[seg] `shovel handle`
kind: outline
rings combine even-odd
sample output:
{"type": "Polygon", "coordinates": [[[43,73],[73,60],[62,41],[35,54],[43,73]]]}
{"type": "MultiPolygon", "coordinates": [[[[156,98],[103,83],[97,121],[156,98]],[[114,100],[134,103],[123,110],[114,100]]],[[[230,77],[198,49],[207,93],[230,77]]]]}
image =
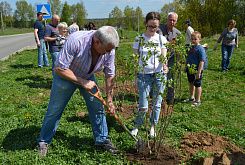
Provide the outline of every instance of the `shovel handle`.
{"type": "MultiPolygon", "coordinates": [[[[107,110],[108,110],[108,107],[106,102],[101,95],[99,90],[98,86],[94,87],[96,88],[96,90],[93,94],[92,90],[87,91],[91,94],[91,95],[95,97],[104,105],[107,110]]],[[[128,128],[124,125],[122,121],[116,113],[112,114],[112,115],[115,119],[124,129],[135,141],[139,141],[138,140],[135,136],[133,136],[128,128]]]]}
{"type": "Polygon", "coordinates": [[[93,94],[92,90],[88,90],[88,94],[89,93],[93,96],[97,98],[103,105],[107,107],[106,101],[104,100],[100,93],[100,91],[98,87],[99,86],[96,86],[92,89],[96,88],[96,90],[93,94]]]}

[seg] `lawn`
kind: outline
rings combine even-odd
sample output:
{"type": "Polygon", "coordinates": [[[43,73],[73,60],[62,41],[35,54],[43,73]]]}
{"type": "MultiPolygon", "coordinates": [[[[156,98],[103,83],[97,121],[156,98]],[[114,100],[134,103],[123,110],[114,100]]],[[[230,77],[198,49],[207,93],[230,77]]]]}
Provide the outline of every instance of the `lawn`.
{"type": "Polygon", "coordinates": [[[7,35],[9,35],[20,34],[33,32],[33,29],[31,28],[6,28],[6,30],[5,28],[3,32],[1,28],[0,32],[0,36],[7,35]]]}
{"type": "MultiPolygon", "coordinates": [[[[0,162],[3,164],[125,164],[129,163],[125,155],[126,152],[134,146],[134,142],[115,122],[112,118],[108,117],[110,133],[110,137],[115,145],[123,152],[113,157],[110,153],[98,151],[94,149],[91,128],[88,117],[82,118],[76,117],[76,113],[80,111],[87,112],[85,104],[77,92],[71,99],[62,116],[58,130],[50,146],[48,156],[42,159],[37,155],[36,140],[39,133],[43,118],[47,108],[52,79],[51,68],[37,68],[37,50],[29,50],[17,54],[4,61],[0,61],[0,101],[0,142],[1,146],[0,153],[0,162]]],[[[244,127],[245,115],[245,71],[244,66],[245,42],[245,38],[240,38],[240,47],[235,50],[231,63],[231,69],[226,73],[220,72],[221,53],[219,49],[215,51],[211,49],[215,42],[215,38],[206,38],[202,43],[207,42],[210,47],[208,50],[209,68],[204,72],[202,106],[193,109],[189,104],[177,102],[172,115],[169,126],[167,129],[165,142],[178,150],[181,138],[188,132],[195,132],[206,131],[213,134],[226,137],[233,143],[242,148],[245,148],[245,131],[244,127]]],[[[119,68],[128,62],[120,63],[126,60],[132,53],[130,40],[125,40],[117,50],[117,64],[119,68]]],[[[188,98],[186,74],[182,73],[183,90],[180,98],[188,98]]],[[[124,121],[129,128],[133,127],[132,123],[133,115],[124,121]]],[[[104,83],[101,77],[98,75],[100,84],[104,83]]],[[[117,81],[120,81],[120,74],[117,77],[117,81]]],[[[124,91],[126,96],[127,90],[124,91]]],[[[120,69],[117,73],[121,73],[120,69]]]]}

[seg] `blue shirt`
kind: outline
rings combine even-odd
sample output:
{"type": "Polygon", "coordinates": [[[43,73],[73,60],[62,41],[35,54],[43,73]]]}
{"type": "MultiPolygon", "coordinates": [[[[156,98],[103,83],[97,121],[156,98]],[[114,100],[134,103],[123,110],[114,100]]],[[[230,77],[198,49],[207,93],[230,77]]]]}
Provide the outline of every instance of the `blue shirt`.
{"type": "MultiPolygon", "coordinates": [[[[46,26],[45,35],[46,37],[50,37],[55,38],[59,35],[58,28],[52,25],[53,24],[49,24],[46,26]]],[[[49,52],[51,53],[55,52],[59,52],[59,47],[60,46],[56,45],[56,41],[47,42],[49,43],[49,52]]]]}
{"type": "Polygon", "coordinates": [[[92,43],[92,39],[95,32],[94,30],[91,31],[81,31],[75,32],[68,36],[67,40],[64,45],[63,49],[61,49],[58,59],[56,61],[55,66],[58,67],[65,69],[67,68],[71,69],[76,76],[86,79],[88,78],[95,73],[100,71],[103,70],[107,78],[115,75],[115,63],[114,65],[115,57],[115,49],[114,49],[109,53],[100,56],[92,72],[89,72],[91,67],[92,59],[91,49],[92,43]]]}
{"type": "Polygon", "coordinates": [[[37,20],[36,20],[33,27],[35,28],[33,29],[38,29],[37,33],[38,35],[39,40],[42,39],[44,39],[45,31],[45,27],[41,21],[37,20]]]}
{"type": "MultiPolygon", "coordinates": [[[[203,61],[205,62],[206,60],[206,54],[205,50],[202,45],[193,45],[188,53],[187,60],[186,58],[186,63],[190,65],[190,67],[193,63],[196,67],[195,69],[197,70],[200,62],[203,61]]],[[[202,70],[204,69],[203,67],[202,70]]]]}

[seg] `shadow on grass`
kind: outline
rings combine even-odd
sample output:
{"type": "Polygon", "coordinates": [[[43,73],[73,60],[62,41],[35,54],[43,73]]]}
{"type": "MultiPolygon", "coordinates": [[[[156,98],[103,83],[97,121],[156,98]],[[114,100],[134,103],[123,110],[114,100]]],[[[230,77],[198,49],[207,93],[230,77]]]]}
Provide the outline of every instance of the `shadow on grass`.
{"type": "MultiPolygon", "coordinates": [[[[123,132],[124,132],[124,130],[121,125],[120,126],[116,120],[115,120],[113,116],[111,116],[107,115],[106,118],[109,131],[112,128],[114,128],[118,133],[123,132]]],[[[85,124],[90,124],[90,120],[88,114],[84,115],[86,116],[81,117],[75,116],[68,117],[65,119],[69,122],[75,122],[79,121],[85,124]]]]}
{"type": "Polygon", "coordinates": [[[19,128],[11,130],[4,139],[2,143],[2,146],[5,150],[10,151],[21,150],[34,149],[36,146],[36,139],[38,136],[40,129],[40,127],[32,126],[25,128],[19,128]]]}
{"type": "MultiPolygon", "coordinates": [[[[40,127],[32,126],[25,128],[19,128],[11,130],[8,134],[4,139],[2,143],[2,146],[5,151],[29,150],[34,150],[37,146],[37,139],[39,135],[40,131],[40,127]]],[[[70,136],[68,137],[65,132],[61,131],[57,131],[54,137],[58,143],[64,145],[68,148],[72,150],[86,150],[90,152],[94,152],[93,145],[94,147],[94,142],[92,137],[92,133],[91,132],[91,137],[86,137],[70,136]]]]}
{"type": "Polygon", "coordinates": [[[85,150],[89,152],[93,152],[94,150],[94,141],[92,137],[92,133],[91,131],[91,136],[87,137],[71,136],[67,136],[66,133],[65,133],[61,131],[57,131],[54,137],[58,143],[59,143],[66,146],[68,148],[72,150],[85,150]]]}
{"type": "Polygon", "coordinates": [[[52,80],[49,78],[45,78],[39,75],[35,75],[37,76],[28,76],[24,77],[16,78],[16,81],[23,81],[24,83],[24,85],[26,85],[30,87],[31,88],[41,88],[50,89],[52,84],[52,80]]]}
{"type": "Polygon", "coordinates": [[[74,122],[81,121],[83,123],[90,123],[89,117],[87,113],[86,115],[82,117],[74,116],[68,117],[65,119],[69,122],[74,122]]]}
{"type": "Polygon", "coordinates": [[[10,65],[12,68],[17,69],[21,69],[34,68],[34,65],[32,64],[13,64],[15,65],[10,65]]]}

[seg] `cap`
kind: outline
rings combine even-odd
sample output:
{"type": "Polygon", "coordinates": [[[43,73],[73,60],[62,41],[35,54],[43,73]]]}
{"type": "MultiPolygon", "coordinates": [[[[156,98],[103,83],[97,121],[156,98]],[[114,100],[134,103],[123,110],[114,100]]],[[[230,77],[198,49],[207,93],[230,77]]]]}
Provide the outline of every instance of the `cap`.
{"type": "Polygon", "coordinates": [[[38,12],[37,15],[37,16],[42,15],[44,14],[42,12],[38,12]]]}

